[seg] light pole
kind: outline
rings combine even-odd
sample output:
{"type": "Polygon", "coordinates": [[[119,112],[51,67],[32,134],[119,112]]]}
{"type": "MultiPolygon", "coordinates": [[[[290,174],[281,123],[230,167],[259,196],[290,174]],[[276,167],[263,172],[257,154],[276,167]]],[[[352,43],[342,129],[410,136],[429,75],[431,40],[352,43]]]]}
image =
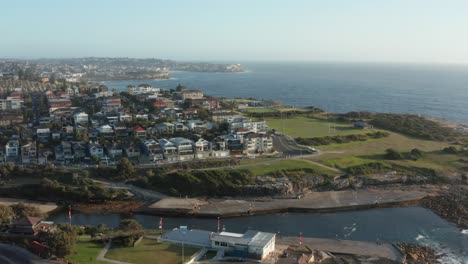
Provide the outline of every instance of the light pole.
{"type": "Polygon", "coordinates": [[[187,230],[186,228],[179,228],[179,231],[182,236],[182,263],[183,264],[185,263],[184,248],[184,240],[187,230]]]}

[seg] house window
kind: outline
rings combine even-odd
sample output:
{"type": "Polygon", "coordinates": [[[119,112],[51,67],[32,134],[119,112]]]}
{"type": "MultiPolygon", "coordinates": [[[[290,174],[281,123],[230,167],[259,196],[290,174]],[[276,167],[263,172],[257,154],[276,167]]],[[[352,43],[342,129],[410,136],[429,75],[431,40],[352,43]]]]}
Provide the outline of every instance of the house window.
{"type": "Polygon", "coordinates": [[[226,242],[222,242],[219,244],[223,247],[228,247],[227,243],[226,242]]]}
{"type": "Polygon", "coordinates": [[[217,241],[215,241],[215,246],[219,246],[220,243],[217,241]]]}

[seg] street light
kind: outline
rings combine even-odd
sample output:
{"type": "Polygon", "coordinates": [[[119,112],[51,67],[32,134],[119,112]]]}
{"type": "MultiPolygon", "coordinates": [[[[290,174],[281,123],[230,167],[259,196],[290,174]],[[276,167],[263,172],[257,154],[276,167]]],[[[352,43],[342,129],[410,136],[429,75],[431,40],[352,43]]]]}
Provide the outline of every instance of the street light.
{"type": "Polygon", "coordinates": [[[182,264],[186,263],[185,262],[184,251],[184,239],[187,232],[187,227],[185,226],[181,226],[179,229],[179,231],[182,236],[182,264]]]}

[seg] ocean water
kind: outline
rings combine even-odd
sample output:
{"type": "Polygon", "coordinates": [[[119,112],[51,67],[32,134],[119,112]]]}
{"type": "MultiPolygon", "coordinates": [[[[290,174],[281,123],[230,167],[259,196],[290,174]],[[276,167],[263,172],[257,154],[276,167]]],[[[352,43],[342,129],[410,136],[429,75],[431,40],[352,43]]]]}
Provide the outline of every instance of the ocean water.
{"type": "Polygon", "coordinates": [[[103,83],[118,90],[125,90],[127,85],[132,84],[148,83],[154,86],[162,88],[175,88],[180,83],[190,88],[197,89],[214,96],[235,97],[253,97],[261,99],[268,99],[279,100],[288,105],[299,106],[316,106],[326,110],[335,112],[364,111],[420,114],[457,122],[468,124],[468,66],[444,65],[379,64],[323,63],[243,63],[246,72],[240,73],[211,73],[171,72],[169,80],[120,81],[103,83]]]}
{"type": "MultiPolygon", "coordinates": [[[[416,243],[432,247],[436,252],[444,255],[440,263],[463,264],[468,264],[468,234],[464,234],[458,228],[427,209],[419,207],[411,207],[407,208],[387,208],[331,213],[290,213],[249,216],[221,219],[221,223],[228,231],[241,233],[250,228],[267,232],[279,233],[284,236],[298,236],[301,231],[305,237],[335,238],[367,241],[402,242],[416,243]]],[[[191,229],[200,229],[216,231],[217,223],[216,219],[181,217],[165,217],[163,222],[164,228],[168,230],[182,225],[187,226],[191,229]]],[[[116,214],[78,214],[73,214],[72,223],[78,225],[97,225],[103,223],[111,227],[117,227],[123,216],[116,214]]],[[[134,218],[140,222],[145,228],[152,229],[158,228],[159,216],[141,215],[135,215],[134,218]]],[[[68,215],[64,212],[52,217],[51,221],[68,223],[68,215]]]]}

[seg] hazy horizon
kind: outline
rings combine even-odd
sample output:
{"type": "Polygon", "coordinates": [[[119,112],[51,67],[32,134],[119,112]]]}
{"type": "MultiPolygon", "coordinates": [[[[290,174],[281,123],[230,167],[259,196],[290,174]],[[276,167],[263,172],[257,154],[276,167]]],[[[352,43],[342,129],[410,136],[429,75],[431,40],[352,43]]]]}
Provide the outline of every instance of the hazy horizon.
{"type": "Polygon", "coordinates": [[[16,2],[10,1],[3,3],[0,19],[0,29],[5,36],[0,43],[0,58],[14,59],[105,57],[157,58],[184,61],[273,62],[330,62],[440,64],[468,64],[468,35],[463,33],[468,22],[468,2],[459,0],[445,1],[381,1],[363,0],[350,2],[334,0],[323,2],[300,0],[286,4],[282,1],[247,1],[225,2],[212,0],[179,2],[142,0],[138,1],[94,1],[87,0],[76,2],[52,0],[38,1],[26,0],[16,2]]]}

